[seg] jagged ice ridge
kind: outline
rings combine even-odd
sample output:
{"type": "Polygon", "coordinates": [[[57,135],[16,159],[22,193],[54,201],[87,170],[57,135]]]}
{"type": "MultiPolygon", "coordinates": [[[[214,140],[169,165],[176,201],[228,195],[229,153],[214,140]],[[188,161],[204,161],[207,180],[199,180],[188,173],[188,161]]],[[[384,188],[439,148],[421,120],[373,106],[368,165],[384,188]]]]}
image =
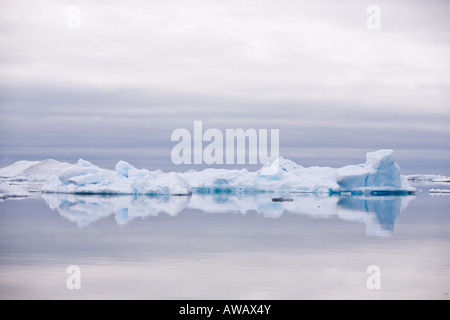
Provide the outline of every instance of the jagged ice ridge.
{"type": "Polygon", "coordinates": [[[221,192],[275,192],[280,194],[294,192],[319,193],[333,193],[350,192],[354,194],[406,194],[414,192],[415,188],[410,186],[405,178],[400,175],[400,169],[394,160],[393,150],[379,150],[366,154],[366,163],[358,165],[351,165],[340,168],[320,167],[303,167],[290,160],[281,157],[266,165],[256,172],[251,172],[245,169],[238,170],[218,169],[208,169],[200,171],[191,170],[187,172],[170,172],[166,173],[160,170],[151,171],[146,169],[137,169],[125,161],[119,161],[114,170],[104,169],[82,159],[75,164],[71,164],[54,160],[34,161],[20,161],[8,167],[0,169],[0,178],[40,182],[40,191],[44,193],[95,194],[162,195],[184,195],[196,192],[216,193],[221,192]]]}

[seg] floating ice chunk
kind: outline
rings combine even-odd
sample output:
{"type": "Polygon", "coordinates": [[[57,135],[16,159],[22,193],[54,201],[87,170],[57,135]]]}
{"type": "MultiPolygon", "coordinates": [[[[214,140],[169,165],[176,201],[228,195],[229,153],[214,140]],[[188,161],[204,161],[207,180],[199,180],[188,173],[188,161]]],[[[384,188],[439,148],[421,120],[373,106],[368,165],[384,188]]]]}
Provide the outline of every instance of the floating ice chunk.
{"type": "MultiPolygon", "coordinates": [[[[29,162],[21,162],[0,170],[0,172],[23,176],[26,181],[42,181],[41,192],[72,193],[116,194],[189,194],[193,190],[209,193],[232,192],[242,193],[261,192],[274,192],[281,196],[285,196],[291,192],[333,193],[346,192],[357,192],[369,194],[375,192],[386,194],[392,192],[397,194],[413,192],[415,189],[409,186],[407,178],[401,177],[399,167],[395,162],[392,150],[379,150],[379,151],[367,153],[365,164],[351,165],[338,169],[326,167],[311,167],[305,168],[290,160],[280,157],[273,162],[264,166],[260,170],[253,172],[246,170],[208,169],[198,172],[193,170],[183,173],[165,173],[160,170],[153,171],[137,169],[125,161],[119,161],[114,170],[103,169],[87,161],[80,159],[73,165],[52,160],[45,160],[39,163],[29,162]]],[[[9,187],[0,181],[1,192],[6,193],[4,186],[9,187]]],[[[33,190],[40,189],[33,186],[33,190]]]]}
{"type": "Polygon", "coordinates": [[[164,173],[160,171],[151,172],[147,170],[138,170],[131,165],[124,161],[119,161],[115,167],[116,171],[100,168],[87,161],[80,159],[77,163],[61,171],[51,178],[42,188],[43,192],[86,194],[150,194],[154,195],[169,194],[188,194],[191,192],[189,183],[183,179],[176,173],[164,173]]]}
{"type": "Polygon", "coordinates": [[[367,153],[366,158],[367,162],[363,165],[351,165],[337,169],[336,180],[340,188],[344,190],[349,190],[373,188],[389,190],[399,190],[403,188],[407,188],[404,190],[415,190],[401,179],[399,166],[396,163],[393,154],[393,150],[379,150],[379,151],[367,153]]]}
{"type": "Polygon", "coordinates": [[[379,150],[379,151],[367,153],[366,157],[367,161],[365,166],[369,171],[369,175],[365,187],[391,187],[396,189],[401,188],[400,169],[398,165],[396,164],[393,153],[393,150],[379,150]]]}
{"type": "Polygon", "coordinates": [[[450,177],[440,176],[441,177],[437,177],[431,180],[434,182],[444,182],[449,183],[450,181],[450,177]]]}
{"type": "Polygon", "coordinates": [[[429,193],[434,194],[450,194],[450,189],[431,189],[430,188],[429,193]]]}
{"type": "Polygon", "coordinates": [[[296,192],[304,192],[325,193],[357,190],[366,193],[375,190],[379,192],[395,192],[399,191],[407,193],[416,190],[409,186],[407,182],[401,179],[399,169],[393,158],[393,150],[381,150],[376,152],[368,153],[366,164],[352,165],[337,169],[325,167],[313,167],[305,168],[281,157],[263,167],[255,173],[246,171],[217,169],[207,169],[200,172],[190,171],[181,175],[190,182],[192,189],[200,189],[206,192],[259,192],[263,191],[283,193],[296,192]]]}
{"type": "Polygon", "coordinates": [[[426,181],[433,182],[450,182],[450,177],[446,177],[441,175],[431,174],[414,174],[412,175],[404,175],[403,177],[410,181],[417,181],[422,182],[426,181]]]}

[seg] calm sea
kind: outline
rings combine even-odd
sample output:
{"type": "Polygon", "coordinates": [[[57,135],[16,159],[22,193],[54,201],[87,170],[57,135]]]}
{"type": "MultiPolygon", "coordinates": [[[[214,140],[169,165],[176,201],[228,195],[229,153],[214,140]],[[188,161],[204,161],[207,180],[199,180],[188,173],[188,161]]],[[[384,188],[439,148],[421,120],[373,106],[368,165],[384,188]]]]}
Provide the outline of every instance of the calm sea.
{"type": "Polygon", "coordinates": [[[0,299],[450,299],[450,196],[430,196],[427,185],[418,185],[417,195],[400,197],[322,196],[303,194],[293,195],[290,202],[273,202],[270,194],[239,195],[225,194],[195,194],[189,197],[111,197],[37,194],[32,198],[7,200],[0,203],[0,299]]]}

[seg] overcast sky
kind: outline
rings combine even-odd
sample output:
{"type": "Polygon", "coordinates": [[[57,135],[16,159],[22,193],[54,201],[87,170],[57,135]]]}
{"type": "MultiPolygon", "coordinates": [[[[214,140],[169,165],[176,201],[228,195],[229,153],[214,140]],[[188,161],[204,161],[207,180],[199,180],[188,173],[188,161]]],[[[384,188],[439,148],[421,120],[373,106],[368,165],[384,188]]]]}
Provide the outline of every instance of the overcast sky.
{"type": "Polygon", "coordinates": [[[180,167],[171,163],[170,152],[175,143],[170,140],[171,131],[183,127],[193,132],[193,120],[202,120],[204,128],[280,129],[280,154],[305,166],[316,165],[340,166],[365,162],[365,152],[392,147],[403,173],[438,173],[450,175],[450,40],[449,23],[450,1],[270,1],[266,0],[132,1],[99,0],[41,1],[0,0],[0,166],[24,159],[31,160],[51,158],[72,162],[80,158],[111,168],[121,158],[140,168],[171,170],[200,169],[200,166],[180,167]],[[367,7],[373,3],[380,8],[381,30],[369,30],[367,7]],[[72,4],[81,10],[80,29],[70,29],[68,9],[72,4]]]}

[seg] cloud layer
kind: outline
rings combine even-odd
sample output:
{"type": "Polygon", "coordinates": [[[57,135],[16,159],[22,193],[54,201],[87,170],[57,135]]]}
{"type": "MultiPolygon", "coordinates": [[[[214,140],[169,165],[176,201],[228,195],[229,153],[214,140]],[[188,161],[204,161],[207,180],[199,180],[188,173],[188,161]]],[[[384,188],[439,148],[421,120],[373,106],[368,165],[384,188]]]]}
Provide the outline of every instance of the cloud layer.
{"type": "Polygon", "coordinates": [[[138,166],[171,170],[181,169],[170,163],[171,132],[180,127],[192,130],[193,120],[202,120],[206,128],[280,128],[280,153],[300,163],[339,166],[352,161],[361,161],[365,152],[379,148],[395,148],[400,165],[410,171],[450,173],[450,151],[448,139],[450,128],[449,86],[450,82],[450,46],[447,15],[449,4],[445,1],[418,2],[412,1],[377,1],[381,11],[381,30],[369,30],[366,25],[368,2],[354,1],[203,1],[129,1],[125,3],[118,1],[43,1],[37,2],[1,1],[0,26],[0,161],[4,164],[20,159],[53,158],[74,161],[80,156],[109,167],[122,158],[138,166]],[[80,8],[81,30],[67,29],[67,7],[74,4],[80,8]]]}

